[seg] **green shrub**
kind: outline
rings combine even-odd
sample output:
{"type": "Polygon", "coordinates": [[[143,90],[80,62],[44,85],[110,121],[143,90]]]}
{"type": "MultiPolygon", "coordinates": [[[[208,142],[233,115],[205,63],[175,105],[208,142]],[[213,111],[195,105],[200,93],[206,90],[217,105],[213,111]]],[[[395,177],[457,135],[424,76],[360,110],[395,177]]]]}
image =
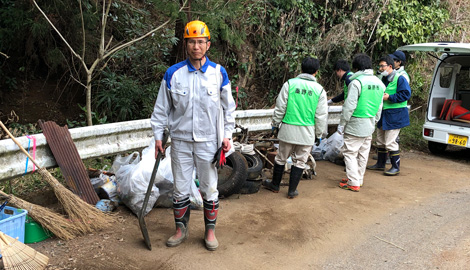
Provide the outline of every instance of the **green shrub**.
{"type": "Polygon", "coordinates": [[[110,121],[115,122],[147,118],[151,115],[158,91],[159,82],[152,82],[147,85],[143,85],[139,79],[126,75],[120,75],[116,73],[107,71],[109,72],[103,72],[103,77],[99,82],[99,91],[96,95],[96,100],[95,105],[100,114],[107,116],[110,121]]]}
{"type": "Polygon", "coordinates": [[[380,50],[392,52],[401,45],[437,41],[435,39],[442,31],[449,32],[451,28],[444,28],[446,22],[449,18],[449,12],[440,3],[440,1],[396,0],[390,0],[389,4],[384,10],[380,19],[380,23],[377,28],[377,45],[380,50]]]}
{"type": "Polygon", "coordinates": [[[422,137],[422,132],[425,116],[423,112],[425,110],[417,110],[410,113],[410,126],[401,129],[400,134],[400,148],[403,150],[412,150],[427,151],[427,141],[422,137]]]}
{"type": "MultiPolygon", "coordinates": [[[[76,105],[84,112],[80,114],[79,115],[80,120],[72,120],[66,119],[66,121],[68,128],[83,127],[87,126],[86,115],[86,106],[80,106],[80,104],[76,105]]],[[[99,117],[99,115],[95,112],[91,112],[92,122],[93,126],[94,125],[104,124],[107,123],[107,117],[105,114],[103,117],[99,117]]]]}

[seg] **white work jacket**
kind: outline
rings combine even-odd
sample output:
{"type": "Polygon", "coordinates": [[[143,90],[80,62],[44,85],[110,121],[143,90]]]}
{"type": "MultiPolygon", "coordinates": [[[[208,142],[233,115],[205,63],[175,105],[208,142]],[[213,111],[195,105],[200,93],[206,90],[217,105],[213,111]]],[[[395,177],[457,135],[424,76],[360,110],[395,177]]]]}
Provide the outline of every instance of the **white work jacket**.
{"type": "Polygon", "coordinates": [[[358,137],[367,137],[372,135],[375,130],[375,125],[379,120],[382,112],[383,104],[383,100],[382,100],[378,111],[374,117],[368,118],[361,118],[352,116],[354,112],[357,107],[359,98],[362,91],[362,86],[359,80],[356,80],[356,78],[362,75],[373,75],[373,69],[367,69],[362,71],[358,71],[350,77],[351,82],[348,87],[348,94],[346,99],[342,107],[342,112],[340,117],[340,121],[339,125],[344,127],[344,133],[352,135],[358,137]]]}
{"type": "Polygon", "coordinates": [[[232,96],[230,83],[227,72],[223,67],[217,68],[217,64],[210,61],[206,56],[206,62],[198,71],[193,67],[188,59],[172,66],[167,70],[161,83],[158,95],[151,118],[151,124],[156,141],[163,139],[163,131],[165,127],[169,128],[171,138],[184,141],[192,141],[199,142],[217,140],[217,120],[219,109],[219,103],[223,109],[224,133],[224,138],[232,138],[232,134],[235,124],[235,119],[234,115],[235,107],[235,103],[232,96]]]}

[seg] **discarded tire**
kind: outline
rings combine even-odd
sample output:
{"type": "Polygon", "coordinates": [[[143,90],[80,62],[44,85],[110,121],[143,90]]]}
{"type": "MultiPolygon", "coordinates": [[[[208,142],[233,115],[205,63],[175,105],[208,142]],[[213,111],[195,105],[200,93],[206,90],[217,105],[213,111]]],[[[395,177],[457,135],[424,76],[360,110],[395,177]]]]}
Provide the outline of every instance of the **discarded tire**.
{"type": "Polygon", "coordinates": [[[253,155],[243,154],[243,155],[246,160],[248,165],[247,172],[247,179],[252,180],[257,179],[260,175],[264,165],[261,159],[258,154],[253,155]]]}
{"type": "Polygon", "coordinates": [[[231,195],[239,192],[247,178],[247,164],[245,159],[242,154],[238,152],[234,152],[234,153],[227,157],[227,161],[226,165],[218,170],[218,186],[219,196],[223,197],[227,197],[231,195]]]}
{"type": "Polygon", "coordinates": [[[249,180],[247,179],[243,185],[243,186],[240,191],[241,194],[250,194],[257,193],[259,190],[261,186],[262,182],[262,180],[249,180]]]}

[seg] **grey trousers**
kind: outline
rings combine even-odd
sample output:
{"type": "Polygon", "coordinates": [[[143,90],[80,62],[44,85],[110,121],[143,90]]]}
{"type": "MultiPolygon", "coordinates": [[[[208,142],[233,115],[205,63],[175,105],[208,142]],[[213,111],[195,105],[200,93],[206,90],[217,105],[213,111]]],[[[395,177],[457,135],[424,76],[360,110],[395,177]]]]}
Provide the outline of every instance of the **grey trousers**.
{"type": "Polygon", "coordinates": [[[280,141],[279,146],[278,152],[275,158],[275,162],[280,165],[284,165],[289,157],[292,156],[293,166],[303,169],[305,169],[309,154],[311,153],[312,146],[291,144],[286,142],[280,141]]]}
{"type": "Polygon", "coordinates": [[[388,150],[389,151],[398,151],[399,149],[399,145],[396,141],[400,131],[400,129],[388,130],[383,130],[382,128],[378,128],[380,129],[377,129],[377,147],[380,148],[384,148],[388,150]]]}
{"type": "Polygon", "coordinates": [[[348,180],[349,178],[348,185],[355,186],[360,186],[363,184],[363,180],[367,164],[370,148],[371,146],[372,136],[366,137],[358,137],[348,134],[344,134],[344,143],[342,147],[342,152],[344,157],[344,161],[346,165],[346,173],[348,180]]]}
{"type": "Polygon", "coordinates": [[[174,181],[174,188],[173,197],[177,200],[181,200],[190,196],[192,180],[194,182],[193,173],[195,167],[200,186],[199,187],[203,199],[210,201],[216,201],[218,198],[218,192],[217,188],[218,178],[217,170],[215,166],[212,162],[214,155],[217,150],[217,141],[199,142],[189,142],[171,139],[171,162],[174,181]]]}

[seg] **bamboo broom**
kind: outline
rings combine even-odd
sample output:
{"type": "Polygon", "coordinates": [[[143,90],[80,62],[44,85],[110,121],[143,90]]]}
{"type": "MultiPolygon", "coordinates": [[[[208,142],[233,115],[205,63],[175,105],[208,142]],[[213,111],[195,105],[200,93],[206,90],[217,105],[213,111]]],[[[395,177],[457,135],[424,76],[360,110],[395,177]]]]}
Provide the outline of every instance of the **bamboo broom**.
{"type": "Polygon", "coordinates": [[[17,240],[7,235],[0,231],[0,243],[1,251],[4,267],[7,270],[34,270],[45,269],[48,264],[49,260],[47,256],[43,254],[38,252],[32,248],[17,240]]]}
{"type": "Polygon", "coordinates": [[[48,230],[52,233],[57,237],[63,240],[70,240],[82,234],[80,230],[73,224],[61,215],[54,212],[44,207],[30,203],[12,195],[7,194],[0,190],[0,196],[8,198],[9,203],[18,208],[24,209],[28,211],[28,215],[38,222],[43,227],[48,230]]]}
{"type": "Polygon", "coordinates": [[[75,194],[65,187],[44,168],[39,166],[37,163],[21,145],[5,126],[1,120],[0,125],[9,136],[18,146],[22,152],[26,154],[31,161],[35,164],[44,180],[52,187],[56,196],[71,220],[80,231],[84,233],[90,233],[104,228],[108,226],[112,220],[111,216],[106,215],[95,207],[85,202],[75,194]]]}

